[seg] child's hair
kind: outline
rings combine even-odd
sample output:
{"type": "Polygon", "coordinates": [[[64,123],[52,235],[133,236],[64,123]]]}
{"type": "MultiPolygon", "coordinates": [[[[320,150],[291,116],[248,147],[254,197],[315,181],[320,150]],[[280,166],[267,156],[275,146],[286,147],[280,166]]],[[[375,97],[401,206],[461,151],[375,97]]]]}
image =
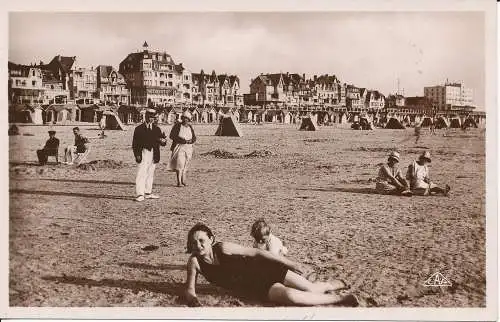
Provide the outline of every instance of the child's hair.
{"type": "Polygon", "coordinates": [[[269,226],[262,217],[256,221],[254,223],[252,226],[251,231],[251,235],[254,239],[259,240],[264,236],[269,235],[271,230],[269,226]]]}
{"type": "Polygon", "coordinates": [[[202,223],[197,223],[192,227],[188,233],[187,240],[187,249],[186,253],[191,253],[193,252],[193,248],[191,244],[191,240],[193,237],[194,233],[198,231],[202,231],[206,233],[209,238],[214,238],[215,241],[215,239],[214,235],[209,227],[202,223]]]}

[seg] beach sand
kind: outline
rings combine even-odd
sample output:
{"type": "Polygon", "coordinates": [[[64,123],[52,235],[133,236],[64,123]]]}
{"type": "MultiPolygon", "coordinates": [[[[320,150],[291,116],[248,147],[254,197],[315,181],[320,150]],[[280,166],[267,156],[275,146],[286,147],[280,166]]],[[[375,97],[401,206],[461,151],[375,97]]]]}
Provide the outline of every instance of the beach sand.
{"type": "MultiPolygon", "coordinates": [[[[322,127],[316,132],[300,132],[297,125],[241,125],[244,137],[214,137],[216,125],[194,125],[198,138],[188,176],[188,187],[176,188],[174,173],[166,171],[170,142],[161,152],[161,160],[155,171],[154,192],[160,194],[162,199],[133,202],[136,166],[131,148],[133,126],[128,126],[126,131],[106,131],[107,139],[92,139],[89,161],[97,161],[94,166],[81,169],[65,165],[36,165],[36,149],[48,139],[47,126],[20,126],[21,133],[32,135],[9,136],[10,149],[9,306],[185,306],[179,297],[183,290],[188,256],[185,252],[187,232],[194,223],[203,222],[212,228],[218,241],[229,241],[251,246],[250,227],[256,218],[265,217],[274,232],[288,247],[290,257],[313,268],[320,280],[339,278],[346,280],[354,293],[370,297],[383,307],[484,307],[486,284],[485,253],[485,137],[482,129],[438,131],[434,136],[424,129],[419,143],[415,146],[413,129],[395,130],[354,131],[346,127],[322,127]],[[433,155],[430,170],[433,182],[452,186],[451,197],[399,197],[373,194],[379,164],[385,162],[392,148],[402,153],[400,167],[404,168],[426,148],[433,155]],[[440,272],[452,283],[452,287],[426,287],[422,284],[435,272],[440,272]]],[[[270,304],[238,298],[200,279],[196,291],[205,306],[257,306],[270,304]]],[[[60,159],[65,145],[72,144],[71,126],[56,126],[57,136],[61,141],[60,159]]],[[[97,137],[98,126],[81,126],[83,135],[97,137]]],[[[171,126],[161,125],[168,135],[171,126]]]]}

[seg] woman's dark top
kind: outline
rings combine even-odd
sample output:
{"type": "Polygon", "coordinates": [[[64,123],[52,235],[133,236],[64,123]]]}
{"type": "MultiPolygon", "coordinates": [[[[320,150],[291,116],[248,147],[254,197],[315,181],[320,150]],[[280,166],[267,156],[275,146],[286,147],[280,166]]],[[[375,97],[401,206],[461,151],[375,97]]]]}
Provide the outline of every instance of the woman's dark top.
{"type": "Polygon", "coordinates": [[[285,265],[262,258],[248,257],[240,255],[227,255],[222,253],[221,243],[216,243],[212,248],[214,255],[218,260],[220,264],[211,264],[207,263],[201,258],[197,257],[200,268],[200,273],[211,283],[224,288],[244,295],[261,299],[268,299],[268,294],[269,290],[274,283],[283,283],[288,269],[285,265]]]}

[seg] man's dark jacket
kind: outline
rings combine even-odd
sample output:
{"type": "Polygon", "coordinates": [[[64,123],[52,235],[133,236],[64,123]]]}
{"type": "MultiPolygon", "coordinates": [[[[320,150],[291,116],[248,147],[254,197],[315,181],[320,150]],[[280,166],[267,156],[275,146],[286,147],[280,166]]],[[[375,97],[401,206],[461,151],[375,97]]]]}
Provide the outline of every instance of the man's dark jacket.
{"type": "Polygon", "coordinates": [[[159,140],[166,137],[159,127],[153,124],[151,130],[148,129],[145,123],[143,123],[136,127],[134,131],[132,146],[134,154],[137,160],[138,156],[142,157],[142,150],[145,149],[149,150],[153,149],[153,162],[157,164],[160,160],[160,145],[165,147],[166,143],[161,143],[159,140]]]}

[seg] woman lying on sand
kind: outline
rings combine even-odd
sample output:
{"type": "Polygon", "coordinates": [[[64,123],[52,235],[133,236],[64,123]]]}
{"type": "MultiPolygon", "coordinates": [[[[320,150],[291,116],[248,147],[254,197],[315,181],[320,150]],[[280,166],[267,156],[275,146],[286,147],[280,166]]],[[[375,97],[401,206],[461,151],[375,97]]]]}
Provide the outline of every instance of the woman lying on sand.
{"type": "Polygon", "coordinates": [[[346,306],[359,306],[358,299],[353,295],[339,296],[332,291],[348,288],[343,281],[337,280],[330,282],[319,282],[313,283],[296,273],[301,271],[298,264],[282,256],[277,256],[267,251],[254,248],[250,248],[227,242],[215,242],[215,238],[210,228],[203,224],[197,224],[188,232],[187,247],[187,252],[191,254],[187,266],[187,279],[185,296],[189,306],[201,306],[195,290],[197,275],[202,274],[209,282],[248,297],[272,302],[283,305],[305,306],[334,304],[346,306]]]}
{"type": "Polygon", "coordinates": [[[441,194],[447,196],[448,196],[450,190],[450,186],[446,185],[444,189],[439,187],[430,180],[429,175],[429,171],[427,165],[431,160],[430,153],[426,151],[420,155],[418,159],[410,164],[407,171],[406,178],[410,183],[410,187],[413,194],[426,196],[429,195],[441,194]]]}

